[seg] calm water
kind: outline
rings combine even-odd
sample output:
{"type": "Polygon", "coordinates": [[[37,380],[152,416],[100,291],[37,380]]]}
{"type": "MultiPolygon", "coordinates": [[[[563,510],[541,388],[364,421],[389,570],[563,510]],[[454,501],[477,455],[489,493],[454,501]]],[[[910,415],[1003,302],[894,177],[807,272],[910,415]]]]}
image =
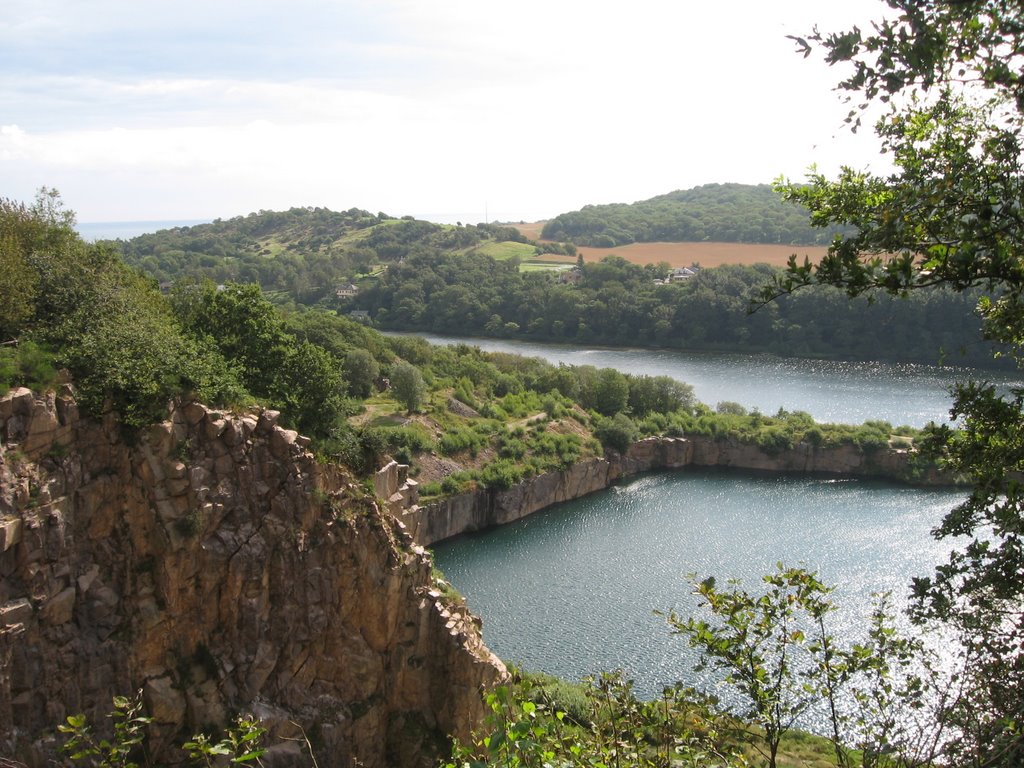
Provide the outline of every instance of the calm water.
{"type": "Polygon", "coordinates": [[[951,399],[947,391],[952,383],[973,378],[991,381],[1003,386],[1021,386],[1019,374],[948,366],[812,360],[759,355],[689,352],[670,350],[593,348],[420,334],[433,344],[469,343],[490,351],[502,351],[540,357],[556,363],[610,367],[634,374],[667,375],[692,385],[699,400],[713,406],[720,401],[733,401],[771,415],[781,408],[807,411],[819,421],[858,424],[873,418],[888,421],[894,425],[924,426],[927,422],[948,420],[951,399]]]}
{"type": "Polygon", "coordinates": [[[924,490],[864,481],[700,471],[652,474],[580,500],[557,506],[512,525],[454,539],[435,545],[435,561],[483,621],[484,640],[502,659],[572,679],[620,667],[636,682],[639,693],[656,696],[664,685],[680,680],[692,685],[708,685],[692,671],[697,658],[683,639],[671,635],[663,618],[652,615],[655,609],[688,615],[697,607],[686,578],[691,573],[739,578],[752,589],[777,561],[817,569],[825,582],[838,585],[834,598],[841,606],[830,624],[836,636],[857,637],[871,611],[871,593],[889,590],[903,602],[911,576],[928,574],[948,549],[930,538],[929,531],[964,494],[949,490],[924,490]]]}
{"type": "MultiPolygon", "coordinates": [[[[950,546],[931,539],[930,531],[964,496],[963,491],[918,489],[870,481],[692,470],[649,475],[581,500],[555,507],[512,525],[436,545],[436,562],[484,622],[484,638],[499,656],[528,668],[573,678],[622,667],[644,695],[656,696],[664,685],[677,681],[712,688],[714,677],[700,678],[692,671],[697,659],[683,639],[672,635],[654,609],[688,615],[696,609],[687,574],[741,579],[752,590],[777,561],[817,569],[824,582],[837,585],[831,629],[835,636],[858,639],[872,610],[872,593],[891,591],[898,605],[904,605],[912,576],[929,574],[950,546]]],[[[775,357],[636,349],[606,349],[427,336],[434,343],[477,343],[481,348],[539,356],[554,362],[606,366],[633,373],[670,376],[692,384],[698,397],[710,405],[727,399],[770,414],[782,408],[808,411],[818,420],[848,423],[874,419],[918,426],[948,418],[950,383],[976,377],[1012,387],[1019,380],[1005,374],[963,368],[785,359],[775,357]]]]}

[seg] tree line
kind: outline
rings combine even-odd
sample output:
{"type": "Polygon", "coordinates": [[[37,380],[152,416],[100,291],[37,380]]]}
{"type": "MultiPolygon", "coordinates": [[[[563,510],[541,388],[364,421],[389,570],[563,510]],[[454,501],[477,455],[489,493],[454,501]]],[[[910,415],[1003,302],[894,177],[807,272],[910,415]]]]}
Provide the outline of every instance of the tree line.
{"type": "Polygon", "coordinates": [[[541,235],[546,239],[571,242],[581,246],[612,247],[638,242],[725,242],[787,244],[828,244],[836,230],[813,228],[805,209],[784,204],[768,185],[729,184],[706,184],[687,190],[680,190],[629,204],[588,205],[579,210],[560,214],[545,224],[541,235]]]}
{"type": "Polygon", "coordinates": [[[701,270],[689,281],[667,284],[655,282],[666,274],[665,267],[635,265],[613,255],[581,267],[581,278],[573,284],[550,272],[520,272],[514,262],[502,262],[478,255],[418,254],[391,268],[356,298],[353,306],[369,311],[378,327],[461,335],[469,329],[479,335],[587,344],[644,345],[689,349],[758,352],[828,358],[936,362],[993,366],[992,348],[981,339],[980,322],[974,311],[978,294],[949,291],[915,293],[903,298],[880,293],[852,302],[838,288],[823,286],[772,301],[751,314],[751,299],[780,272],[771,267],[733,265],[701,270]]]}

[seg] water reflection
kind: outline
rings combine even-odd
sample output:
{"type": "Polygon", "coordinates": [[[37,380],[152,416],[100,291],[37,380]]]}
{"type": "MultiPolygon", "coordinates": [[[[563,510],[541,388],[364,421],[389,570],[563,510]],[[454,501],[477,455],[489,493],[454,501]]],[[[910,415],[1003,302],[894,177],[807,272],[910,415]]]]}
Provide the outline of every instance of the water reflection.
{"type": "Polygon", "coordinates": [[[698,471],[652,474],[590,497],[556,507],[512,525],[436,545],[436,562],[484,620],[484,639],[499,656],[528,668],[575,679],[602,670],[623,668],[642,694],[655,695],[670,682],[703,683],[692,671],[697,658],[681,638],[671,636],[663,620],[652,613],[656,609],[690,614],[697,606],[686,581],[688,573],[740,578],[751,588],[780,561],[815,568],[826,583],[837,584],[835,599],[841,605],[831,621],[834,634],[845,638],[862,634],[875,592],[891,591],[899,602],[906,596],[911,576],[928,574],[949,548],[933,540],[928,532],[964,495],[950,489],[917,489],[867,481],[698,471]]]}

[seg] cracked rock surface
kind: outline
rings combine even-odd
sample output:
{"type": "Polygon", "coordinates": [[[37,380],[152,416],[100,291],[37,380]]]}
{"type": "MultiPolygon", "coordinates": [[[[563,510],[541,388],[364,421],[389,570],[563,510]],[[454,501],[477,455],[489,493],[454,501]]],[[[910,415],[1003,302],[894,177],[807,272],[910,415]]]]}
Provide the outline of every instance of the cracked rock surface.
{"type": "Polygon", "coordinates": [[[0,753],[40,766],[59,752],[56,728],[68,714],[83,712],[102,731],[114,696],[141,690],[148,714],[154,718],[156,759],[173,764],[183,757],[175,746],[202,728],[225,725],[236,712],[252,712],[271,728],[271,764],[311,764],[290,742],[274,740],[307,732],[321,766],[427,764],[449,733],[465,736],[483,712],[479,691],[505,675],[502,664],[481,642],[478,622],[465,611],[445,604],[430,582],[430,560],[386,510],[342,469],[319,465],[306,449],[309,440],[278,425],[276,412],[234,415],[188,403],[171,406],[167,420],[125,440],[113,413],[98,422],[80,418],[68,386],[42,397],[22,388],[0,397],[0,753]]]}

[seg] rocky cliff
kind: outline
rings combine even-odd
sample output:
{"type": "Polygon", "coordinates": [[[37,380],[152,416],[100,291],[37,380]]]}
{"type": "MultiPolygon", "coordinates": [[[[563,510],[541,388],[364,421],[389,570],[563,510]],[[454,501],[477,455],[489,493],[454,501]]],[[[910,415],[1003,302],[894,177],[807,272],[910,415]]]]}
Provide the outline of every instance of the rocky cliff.
{"type": "MultiPolygon", "coordinates": [[[[171,746],[200,729],[223,725],[234,712],[249,711],[262,718],[274,736],[295,736],[301,723],[322,767],[414,765],[449,733],[465,733],[481,714],[479,690],[505,673],[501,663],[481,644],[478,623],[461,609],[446,605],[431,583],[429,559],[362,487],[340,471],[316,464],[302,437],[277,425],[274,411],[243,415],[218,414],[194,403],[173,407],[166,421],[126,440],[112,415],[99,424],[79,417],[69,388],[40,398],[20,389],[0,399],[0,753],[39,766],[56,752],[55,728],[69,713],[84,712],[102,729],[114,695],[140,691],[153,718],[157,757],[171,763],[182,756],[171,746]]],[[[296,742],[271,740],[273,761],[309,764],[296,742]]]]}
{"type": "Polygon", "coordinates": [[[819,446],[802,443],[788,450],[769,453],[755,445],[730,439],[697,436],[685,438],[647,438],[636,443],[625,453],[584,460],[562,471],[543,474],[526,480],[509,489],[482,489],[457,495],[421,506],[416,504],[392,505],[392,512],[400,517],[419,545],[426,546],[456,535],[507,523],[522,518],[553,504],[574,499],[605,488],[624,477],[652,470],[692,467],[713,467],[768,471],[878,477],[901,481],[913,480],[923,484],[934,484],[947,481],[931,469],[922,471],[914,468],[912,451],[890,449],[866,452],[853,445],[819,446]]]}

